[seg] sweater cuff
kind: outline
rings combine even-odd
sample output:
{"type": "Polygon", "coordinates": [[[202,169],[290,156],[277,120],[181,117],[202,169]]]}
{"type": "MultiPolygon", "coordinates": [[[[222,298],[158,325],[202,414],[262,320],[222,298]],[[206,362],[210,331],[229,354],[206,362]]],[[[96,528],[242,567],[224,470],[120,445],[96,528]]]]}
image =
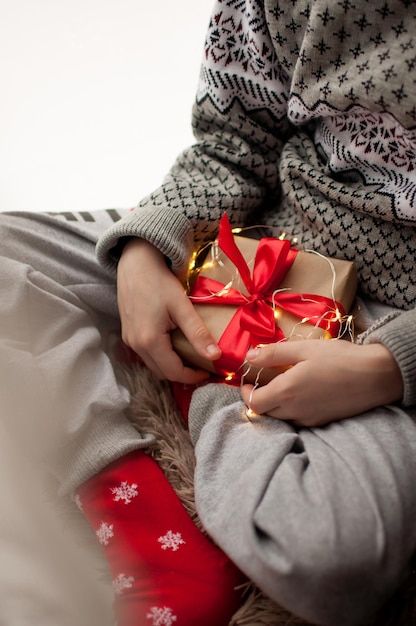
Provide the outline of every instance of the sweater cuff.
{"type": "Polygon", "coordinates": [[[103,267],[115,275],[117,270],[117,266],[124,244],[123,239],[134,237],[145,239],[158,248],[170,262],[172,271],[178,276],[182,276],[186,274],[193,249],[193,231],[189,221],[183,214],[164,207],[153,207],[145,206],[136,209],[105,231],[97,243],[96,252],[98,260],[103,267]]]}
{"type": "Polygon", "coordinates": [[[193,394],[190,405],[188,422],[190,435],[193,443],[195,444],[199,438],[201,431],[204,426],[210,419],[214,415],[220,410],[225,407],[241,401],[241,396],[240,389],[232,386],[221,383],[211,383],[198,388],[193,394]]]}
{"type": "Polygon", "coordinates": [[[416,404],[416,310],[410,310],[395,316],[389,316],[377,322],[364,333],[361,343],[365,344],[372,343],[381,343],[387,347],[393,355],[400,369],[403,378],[404,390],[402,405],[406,407],[412,406],[416,404]]]}

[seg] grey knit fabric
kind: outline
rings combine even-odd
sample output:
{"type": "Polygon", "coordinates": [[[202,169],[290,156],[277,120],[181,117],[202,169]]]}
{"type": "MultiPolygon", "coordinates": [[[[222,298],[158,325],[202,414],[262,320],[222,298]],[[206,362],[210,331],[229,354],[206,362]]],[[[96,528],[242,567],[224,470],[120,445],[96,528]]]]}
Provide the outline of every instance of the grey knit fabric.
{"type": "Polygon", "coordinates": [[[265,224],[273,228],[272,234],[283,231],[299,239],[299,247],[357,263],[360,291],[364,296],[397,309],[413,311],[367,340],[386,342],[403,369],[406,403],[414,403],[416,372],[415,337],[416,271],[416,108],[415,47],[416,2],[391,0],[383,4],[352,1],[333,2],[297,0],[293,2],[220,0],[215,4],[206,39],[199,86],[193,113],[193,125],[197,143],[182,153],[159,188],[140,202],[138,208],[108,230],[98,242],[97,254],[104,266],[114,272],[125,237],[144,237],[161,249],[178,275],[185,274],[192,249],[216,235],[219,219],[225,210],[234,226],[265,224]]]}
{"type": "Polygon", "coordinates": [[[192,246],[191,233],[196,243],[214,236],[222,211],[227,211],[233,224],[267,223],[298,237],[301,246],[314,249],[322,253],[356,261],[362,289],[368,296],[401,308],[411,309],[416,301],[416,280],[413,268],[416,250],[414,224],[416,219],[414,166],[415,160],[416,89],[414,74],[415,60],[413,43],[416,3],[391,1],[380,7],[377,3],[305,1],[289,2],[223,1],[215,6],[206,41],[198,95],[192,118],[198,143],[181,154],[160,188],[142,201],[137,210],[113,228],[99,241],[98,254],[102,262],[115,267],[119,237],[143,236],[163,250],[177,272],[184,272],[192,246]]]}

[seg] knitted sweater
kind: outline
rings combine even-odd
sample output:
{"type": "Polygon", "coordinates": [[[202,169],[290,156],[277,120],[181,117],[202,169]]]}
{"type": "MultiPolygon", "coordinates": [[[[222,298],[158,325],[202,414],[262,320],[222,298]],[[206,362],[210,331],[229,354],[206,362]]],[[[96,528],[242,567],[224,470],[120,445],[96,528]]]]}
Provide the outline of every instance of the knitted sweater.
{"type": "Polygon", "coordinates": [[[357,263],[360,290],[365,296],[408,312],[402,323],[395,320],[388,341],[382,332],[391,324],[378,325],[377,335],[365,338],[388,343],[400,365],[405,379],[406,404],[416,401],[416,186],[416,3],[411,0],[387,0],[383,4],[353,0],[327,1],[217,0],[207,32],[197,98],[193,111],[193,126],[197,143],[180,155],[160,187],[139,203],[137,209],[106,232],[97,245],[98,260],[115,272],[124,237],[143,237],[158,247],[168,258],[175,273],[184,274],[194,247],[216,235],[219,218],[226,210],[233,225],[265,224],[279,228],[298,238],[300,246],[357,263]]]}

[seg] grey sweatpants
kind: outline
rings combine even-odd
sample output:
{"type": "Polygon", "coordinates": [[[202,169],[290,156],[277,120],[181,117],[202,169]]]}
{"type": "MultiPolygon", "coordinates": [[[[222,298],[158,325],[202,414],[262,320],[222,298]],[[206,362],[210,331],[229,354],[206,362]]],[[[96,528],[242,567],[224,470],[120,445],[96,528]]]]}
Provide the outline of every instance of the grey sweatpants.
{"type": "Polygon", "coordinates": [[[23,213],[0,213],[0,389],[2,420],[29,456],[35,456],[52,470],[60,482],[62,494],[70,492],[113,460],[134,449],[146,447],[150,439],[137,433],[123,414],[129,400],[128,393],[116,380],[113,365],[108,355],[108,345],[119,330],[115,280],[100,267],[95,258],[95,244],[98,237],[121,213],[113,211],[101,211],[92,213],[69,213],[58,215],[23,213]]]}
{"type": "Polygon", "coordinates": [[[296,428],[293,424],[265,416],[248,420],[238,389],[211,383],[199,389],[193,395],[189,417],[190,431],[196,447],[196,503],[201,518],[209,533],[246,574],[281,605],[313,623],[329,626],[359,626],[372,619],[407,574],[416,545],[416,410],[406,411],[396,406],[380,407],[363,415],[317,428],[296,428]]]}
{"type": "MultiPolygon", "coordinates": [[[[194,393],[189,424],[197,444],[196,492],[199,516],[216,541],[246,573],[283,606],[313,621],[331,626],[356,626],[372,615],[405,574],[416,545],[416,428],[414,412],[389,407],[319,429],[295,429],[292,425],[267,417],[251,422],[242,418],[243,407],[238,390],[213,384],[194,393]]],[[[27,452],[44,458],[60,480],[62,493],[69,492],[114,459],[149,444],[149,438],[136,432],[124,416],[129,395],[117,382],[107,348],[111,335],[120,332],[114,278],[105,272],[95,261],[94,248],[98,235],[118,216],[110,211],[91,214],[44,215],[0,213],[0,388],[2,419],[27,452]]]]}

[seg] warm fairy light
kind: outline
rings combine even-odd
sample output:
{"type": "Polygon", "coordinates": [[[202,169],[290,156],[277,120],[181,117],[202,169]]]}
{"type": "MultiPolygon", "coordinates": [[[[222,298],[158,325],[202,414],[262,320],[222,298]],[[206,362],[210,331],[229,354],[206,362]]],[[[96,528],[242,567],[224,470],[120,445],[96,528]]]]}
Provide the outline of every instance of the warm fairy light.
{"type": "MultiPolygon", "coordinates": [[[[326,260],[332,272],[332,299],[334,303],[334,308],[325,312],[322,316],[305,317],[294,324],[290,333],[282,341],[286,341],[298,338],[316,338],[316,331],[321,329],[320,338],[327,340],[348,337],[352,340],[354,339],[354,315],[343,315],[336,304],[335,293],[335,285],[336,271],[334,265],[330,259],[315,251],[306,249],[303,251],[315,254],[326,260]],[[339,322],[339,330],[333,335],[333,322],[339,322]],[[307,332],[310,325],[310,333],[307,332]],[[298,328],[302,324],[302,329],[298,328]]],[[[219,247],[218,239],[203,245],[193,253],[189,261],[188,292],[190,279],[195,277],[201,271],[205,271],[215,267],[226,267],[222,260],[222,252],[219,247]],[[205,252],[208,248],[210,252],[205,256],[205,252]]],[[[238,379],[242,385],[251,368],[250,364],[244,362],[233,372],[225,372],[223,380],[232,384],[238,379]],[[240,370],[243,366],[245,370],[241,377],[240,370]]],[[[285,288],[279,288],[274,291],[271,303],[275,322],[279,324],[282,318],[285,319],[285,313],[275,301],[276,294],[285,291],[291,291],[290,287],[285,288]]],[[[217,292],[211,296],[226,296],[235,285],[236,278],[233,274],[232,279],[217,292]]],[[[261,417],[250,408],[251,402],[251,397],[248,406],[243,409],[242,416],[249,420],[261,417]]],[[[282,241],[289,239],[292,246],[297,246],[298,238],[288,236],[286,232],[281,231],[279,235],[276,233],[277,238],[282,241]]],[[[260,378],[261,368],[257,374],[255,383],[253,387],[253,392],[260,384],[260,378]]],[[[236,235],[249,229],[237,227],[232,229],[232,233],[236,235]]],[[[305,298],[305,302],[314,302],[313,297],[305,298]]],[[[209,300],[210,296],[204,296],[199,299],[209,300]]],[[[255,347],[261,347],[267,344],[260,344],[255,347]]],[[[190,296],[194,301],[199,298],[190,296]]],[[[265,227],[258,224],[259,229],[265,227]]]]}
{"type": "Polygon", "coordinates": [[[195,269],[198,256],[198,252],[197,251],[193,252],[193,253],[189,262],[188,268],[190,272],[191,272],[195,269]]]}
{"type": "Polygon", "coordinates": [[[220,296],[222,296],[228,293],[230,289],[232,286],[233,281],[230,281],[215,295],[220,296]]]}
{"type": "Polygon", "coordinates": [[[256,418],[260,416],[250,408],[247,408],[246,410],[246,414],[247,418],[256,418]]]}
{"type": "Polygon", "coordinates": [[[351,341],[354,341],[354,316],[352,315],[348,315],[346,323],[345,332],[349,337],[351,341]]]}

